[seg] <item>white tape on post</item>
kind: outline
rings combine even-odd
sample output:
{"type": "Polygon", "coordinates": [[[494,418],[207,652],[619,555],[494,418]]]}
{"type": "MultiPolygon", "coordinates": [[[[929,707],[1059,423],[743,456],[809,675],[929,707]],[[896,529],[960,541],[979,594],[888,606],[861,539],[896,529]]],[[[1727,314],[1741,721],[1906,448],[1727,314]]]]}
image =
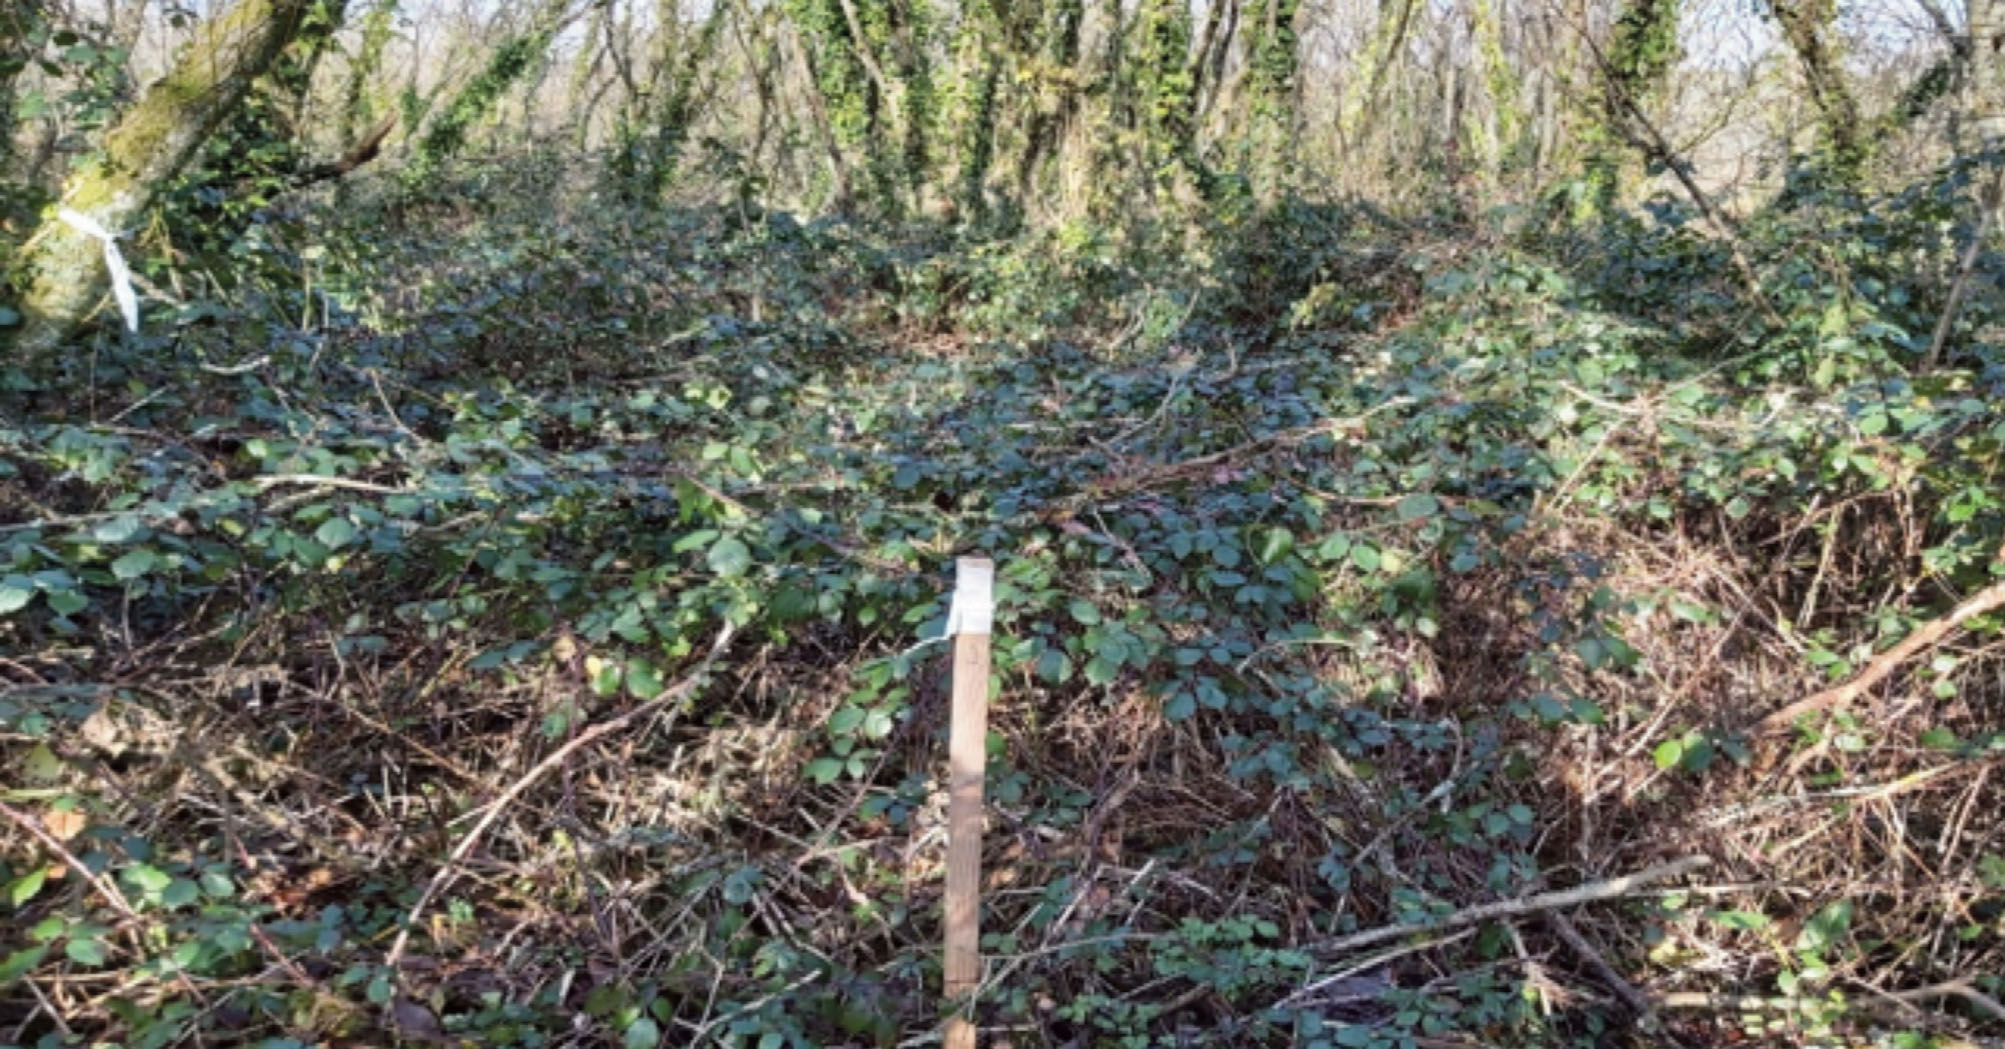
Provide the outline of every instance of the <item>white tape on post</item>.
{"type": "Polygon", "coordinates": [[[952,597],[944,635],[950,637],[961,634],[988,635],[992,632],[993,616],[993,562],[984,558],[959,558],[956,567],[956,587],[952,597]]]}
{"type": "Polygon", "coordinates": [[[97,239],[102,243],[104,260],[114,296],[128,330],[136,334],[139,329],[139,316],[137,296],[132,284],[130,271],[116,244],[116,236],[88,216],[67,207],[58,210],[58,217],[82,234],[97,239]]]}

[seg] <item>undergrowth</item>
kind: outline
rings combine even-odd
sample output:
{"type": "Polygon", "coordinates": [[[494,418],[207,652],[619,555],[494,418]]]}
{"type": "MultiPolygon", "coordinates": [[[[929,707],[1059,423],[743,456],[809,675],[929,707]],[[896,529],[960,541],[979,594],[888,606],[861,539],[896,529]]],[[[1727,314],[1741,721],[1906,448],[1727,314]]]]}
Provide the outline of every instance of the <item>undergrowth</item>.
{"type": "Polygon", "coordinates": [[[1447,228],[1301,200],[1201,230],[1064,228],[985,241],[941,228],[813,221],[748,205],[620,209],[552,167],[468,165],[429,196],[392,183],[258,217],[227,289],[151,274],[188,297],[140,337],[101,336],[51,375],[7,370],[0,408],[0,752],[5,754],[0,1044],[907,1045],[937,1025],[945,597],[953,554],[998,560],[981,1024],[994,1044],[1408,1046],[1792,1043],[1944,1045],[2005,1030],[2000,616],[1981,614],[1867,691],[1778,726],[1765,717],[1864,670],[1875,654],[2001,576],[2005,371],[1995,259],[1987,258],[1938,364],[1926,358],[1969,217],[1954,205],[1962,172],[1903,196],[1848,202],[1843,230],[1811,199],[1748,230],[1781,329],[1746,305],[1725,258],[1667,209],[1646,225],[1447,228]],[[1667,876],[1575,907],[1471,911],[1688,859],[1667,876]],[[537,765],[575,739],[653,702],[543,775],[537,765]]]}

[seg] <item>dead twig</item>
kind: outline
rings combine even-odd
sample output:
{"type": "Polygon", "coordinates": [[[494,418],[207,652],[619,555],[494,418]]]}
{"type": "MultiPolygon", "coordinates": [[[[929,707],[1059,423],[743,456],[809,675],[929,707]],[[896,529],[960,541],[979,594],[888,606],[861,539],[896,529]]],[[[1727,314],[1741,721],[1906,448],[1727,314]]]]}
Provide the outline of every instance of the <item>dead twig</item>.
{"type": "Polygon", "coordinates": [[[1936,645],[1970,619],[2005,606],[2005,581],[2000,581],[1980,591],[1945,614],[1920,626],[1891,648],[1872,659],[1865,668],[1848,682],[1793,702],[1761,719],[1755,726],[1756,734],[1770,734],[1786,730],[1796,719],[1806,714],[1845,707],[1890,675],[1915,655],[1936,645]]]}
{"type": "Polygon", "coordinates": [[[127,927],[128,936],[144,924],[127,898],[110,880],[94,872],[77,857],[57,838],[43,827],[40,822],[1,801],[0,813],[29,833],[79,875],[117,911],[127,927]]]}
{"type": "Polygon", "coordinates": [[[1645,886],[1678,877],[1710,866],[1711,858],[1703,855],[1690,855],[1631,874],[1561,890],[1469,907],[1429,921],[1399,923],[1362,931],[1330,941],[1315,948],[1319,954],[1335,954],[1409,936],[1442,931],[1500,918],[1540,913],[1626,896],[1645,886]]]}
{"type": "Polygon", "coordinates": [[[1644,1022],[1655,1028],[1658,1034],[1671,1044],[1682,1048],[1683,1043],[1664,1029],[1656,1009],[1648,996],[1614,969],[1600,952],[1562,912],[1555,911],[1544,914],[1544,920],[1580,959],[1607,986],[1644,1022]]]}

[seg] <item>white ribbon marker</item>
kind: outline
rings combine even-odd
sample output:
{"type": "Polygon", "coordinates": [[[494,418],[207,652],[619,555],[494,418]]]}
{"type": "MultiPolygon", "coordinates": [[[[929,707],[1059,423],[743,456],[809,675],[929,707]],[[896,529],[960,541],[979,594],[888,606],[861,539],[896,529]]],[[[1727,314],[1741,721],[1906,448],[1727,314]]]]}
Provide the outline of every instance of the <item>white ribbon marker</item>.
{"type": "Polygon", "coordinates": [[[952,597],[944,636],[951,637],[960,634],[987,635],[991,633],[993,618],[993,562],[983,558],[958,558],[956,566],[956,587],[952,597]]]}
{"type": "Polygon", "coordinates": [[[101,240],[103,247],[103,256],[115,299],[129,331],[137,333],[139,329],[139,314],[137,297],[131,281],[131,274],[116,244],[116,237],[88,216],[63,206],[58,212],[58,217],[82,234],[101,240]]]}

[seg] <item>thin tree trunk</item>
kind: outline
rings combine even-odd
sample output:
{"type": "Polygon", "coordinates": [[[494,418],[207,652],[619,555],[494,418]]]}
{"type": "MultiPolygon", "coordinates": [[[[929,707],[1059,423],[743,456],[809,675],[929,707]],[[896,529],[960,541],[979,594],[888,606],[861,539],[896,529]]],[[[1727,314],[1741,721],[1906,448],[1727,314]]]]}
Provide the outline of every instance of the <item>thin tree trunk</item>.
{"type": "MultiPolygon", "coordinates": [[[[313,0],[243,0],[204,26],[171,72],[152,87],[105,137],[100,156],[66,181],[61,197],[63,204],[115,232],[134,224],[243,98],[251,86],[296,35],[313,0]]],[[[34,275],[20,306],[24,322],[15,330],[8,349],[13,359],[35,365],[48,357],[85,321],[108,286],[101,242],[57,218],[50,218],[27,244],[26,272],[34,275]]]]}
{"type": "Polygon", "coordinates": [[[807,100],[814,131],[828,158],[832,183],[833,207],[838,211],[846,209],[851,199],[851,179],[848,167],[837,140],[812,62],[797,34],[784,26],[781,30],[787,47],[804,77],[802,90],[807,100]]]}

